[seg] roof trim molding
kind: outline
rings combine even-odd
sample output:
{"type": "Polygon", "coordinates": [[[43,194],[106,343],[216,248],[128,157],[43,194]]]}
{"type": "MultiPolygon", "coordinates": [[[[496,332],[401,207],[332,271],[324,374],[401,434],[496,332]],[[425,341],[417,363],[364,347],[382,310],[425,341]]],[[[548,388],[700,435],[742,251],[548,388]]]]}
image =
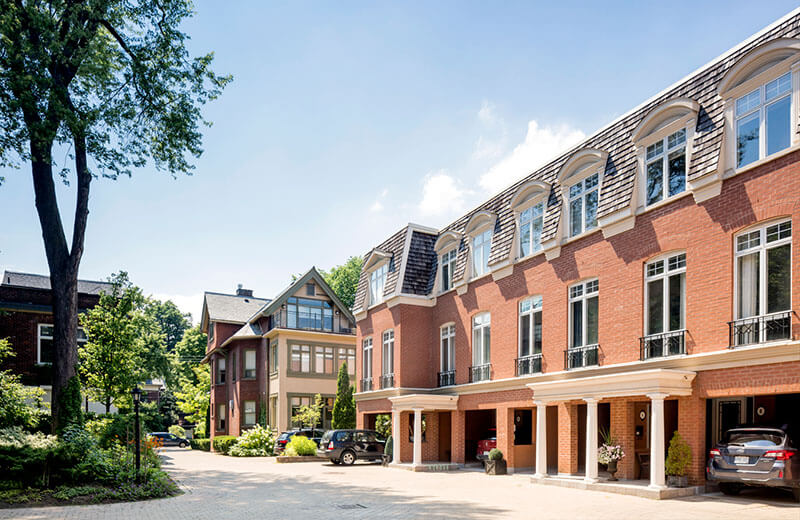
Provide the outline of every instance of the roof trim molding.
{"type": "Polygon", "coordinates": [[[453,231],[446,231],[439,236],[434,244],[434,251],[439,252],[443,249],[448,246],[452,243],[458,244],[461,240],[461,235],[453,231]]]}
{"type": "Polygon", "coordinates": [[[601,167],[605,168],[608,156],[608,152],[593,148],[583,148],[574,153],[570,157],[561,167],[558,171],[557,176],[558,182],[563,185],[565,181],[578,171],[596,167],[601,167]]]}
{"type": "Polygon", "coordinates": [[[376,248],[369,255],[365,260],[363,266],[363,270],[367,271],[372,270],[376,266],[382,262],[391,260],[392,254],[388,252],[382,251],[376,248]]]}
{"type": "Polygon", "coordinates": [[[534,180],[523,184],[518,189],[511,199],[509,204],[512,209],[515,209],[519,207],[523,204],[533,199],[541,197],[545,198],[549,196],[551,187],[549,183],[539,180],[534,180]]]}
{"type": "Polygon", "coordinates": [[[765,43],[753,49],[742,56],[737,61],[724,75],[718,84],[717,91],[723,98],[730,91],[744,82],[774,65],[800,52],[800,39],[794,38],[778,38],[765,43]]]}
{"type": "Polygon", "coordinates": [[[486,210],[480,210],[472,215],[468,221],[464,229],[464,233],[467,235],[471,235],[478,229],[488,224],[492,224],[497,220],[497,215],[493,212],[486,210]]]}
{"type": "Polygon", "coordinates": [[[677,98],[665,102],[659,105],[648,113],[637,126],[632,135],[633,142],[638,142],[643,138],[657,131],[662,127],[674,120],[681,119],[691,114],[696,119],[700,106],[698,102],[690,98],[677,98]]]}

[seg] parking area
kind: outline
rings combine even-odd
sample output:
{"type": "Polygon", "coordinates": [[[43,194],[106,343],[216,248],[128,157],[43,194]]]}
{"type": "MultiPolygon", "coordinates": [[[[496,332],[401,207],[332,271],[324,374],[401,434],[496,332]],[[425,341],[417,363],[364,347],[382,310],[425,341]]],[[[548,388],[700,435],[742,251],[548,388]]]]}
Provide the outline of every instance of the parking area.
{"type": "Polygon", "coordinates": [[[153,519],[302,518],[453,518],[468,519],[509,518],[643,518],[654,519],[693,518],[796,520],[800,515],[800,507],[793,503],[790,495],[773,491],[746,491],[739,498],[714,494],[660,502],[636,497],[531,484],[527,475],[488,477],[480,471],[465,470],[447,473],[418,473],[363,463],[348,467],[322,463],[276,464],[273,458],[234,458],[196,451],[169,448],[164,450],[164,466],[186,491],[182,496],[147,502],[86,506],[0,510],[0,519],[153,519]]]}

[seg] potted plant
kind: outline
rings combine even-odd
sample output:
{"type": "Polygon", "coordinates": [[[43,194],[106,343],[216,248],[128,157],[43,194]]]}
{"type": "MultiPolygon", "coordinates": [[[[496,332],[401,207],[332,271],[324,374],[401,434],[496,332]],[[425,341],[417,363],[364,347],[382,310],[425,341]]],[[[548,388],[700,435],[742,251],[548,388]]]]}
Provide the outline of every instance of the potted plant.
{"type": "Polygon", "coordinates": [[[503,454],[498,448],[493,448],[488,455],[488,459],[485,464],[485,472],[489,475],[505,475],[507,472],[507,463],[503,458],[503,454]]]}
{"type": "Polygon", "coordinates": [[[386,441],[384,448],[382,459],[382,465],[387,466],[391,463],[393,454],[393,438],[390,434],[386,441]]]}
{"type": "Polygon", "coordinates": [[[671,439],[665,464],[665,470],[668,485],[672,487],[688,487],[688,476],[685,474],[692,461],[692,455],[691,448],[677,431],[676,431],[671,439]]]}
{"type": "Polygon", "coordinates": [[[601,435],[603,439],[603,443],[598,450],[598,462],[607,466],[607,470],[610,475],[609,481],[616,481],[618,480],[615,475],[618,469],[617,467],[618,461],[622,459],[625,455],[621,447],[611,435],[609,431],[605,430],[601,430],[601,435]]]}

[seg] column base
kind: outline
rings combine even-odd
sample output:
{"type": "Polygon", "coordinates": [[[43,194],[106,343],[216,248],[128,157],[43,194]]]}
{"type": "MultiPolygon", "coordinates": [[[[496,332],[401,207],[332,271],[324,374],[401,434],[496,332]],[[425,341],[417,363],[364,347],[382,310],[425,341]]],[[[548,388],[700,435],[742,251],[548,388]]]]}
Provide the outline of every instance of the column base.
{"type": "Polygon", "coordinates": [[[668,486],[664,485],[652,484],[647,485],[648,489],[657,490],[664,490],[668,488],[668,486]]]}
{"type": "Polygon", "coordinates": [[[535,473],[533,476],[534,479],[539,479],[539,480],[548,478],[549,476],[549,475],[545,473],[546,474],[535,473]]]}
{"type": "Polygon", "coordinates": [[[599,482],[599,479],[594,477],[585,477],[583,481],[589,484],[593,484],[599,482]]]}

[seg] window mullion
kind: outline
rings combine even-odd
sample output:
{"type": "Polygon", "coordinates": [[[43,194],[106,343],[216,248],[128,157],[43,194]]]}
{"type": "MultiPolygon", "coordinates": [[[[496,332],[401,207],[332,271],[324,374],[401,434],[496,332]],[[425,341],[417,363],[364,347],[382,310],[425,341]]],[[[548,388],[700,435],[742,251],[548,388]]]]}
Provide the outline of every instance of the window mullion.
{"type": "Polygon", "coordinates": [[[662,328],[661,332],[665,333],[669,331],[669,326],[670,322],[669,317],[669,280],[670,278],[667,270],[668,268],[668,259],[667,259],[664,266],[665,270],[665,274],[662,280],[662,328]]]}

